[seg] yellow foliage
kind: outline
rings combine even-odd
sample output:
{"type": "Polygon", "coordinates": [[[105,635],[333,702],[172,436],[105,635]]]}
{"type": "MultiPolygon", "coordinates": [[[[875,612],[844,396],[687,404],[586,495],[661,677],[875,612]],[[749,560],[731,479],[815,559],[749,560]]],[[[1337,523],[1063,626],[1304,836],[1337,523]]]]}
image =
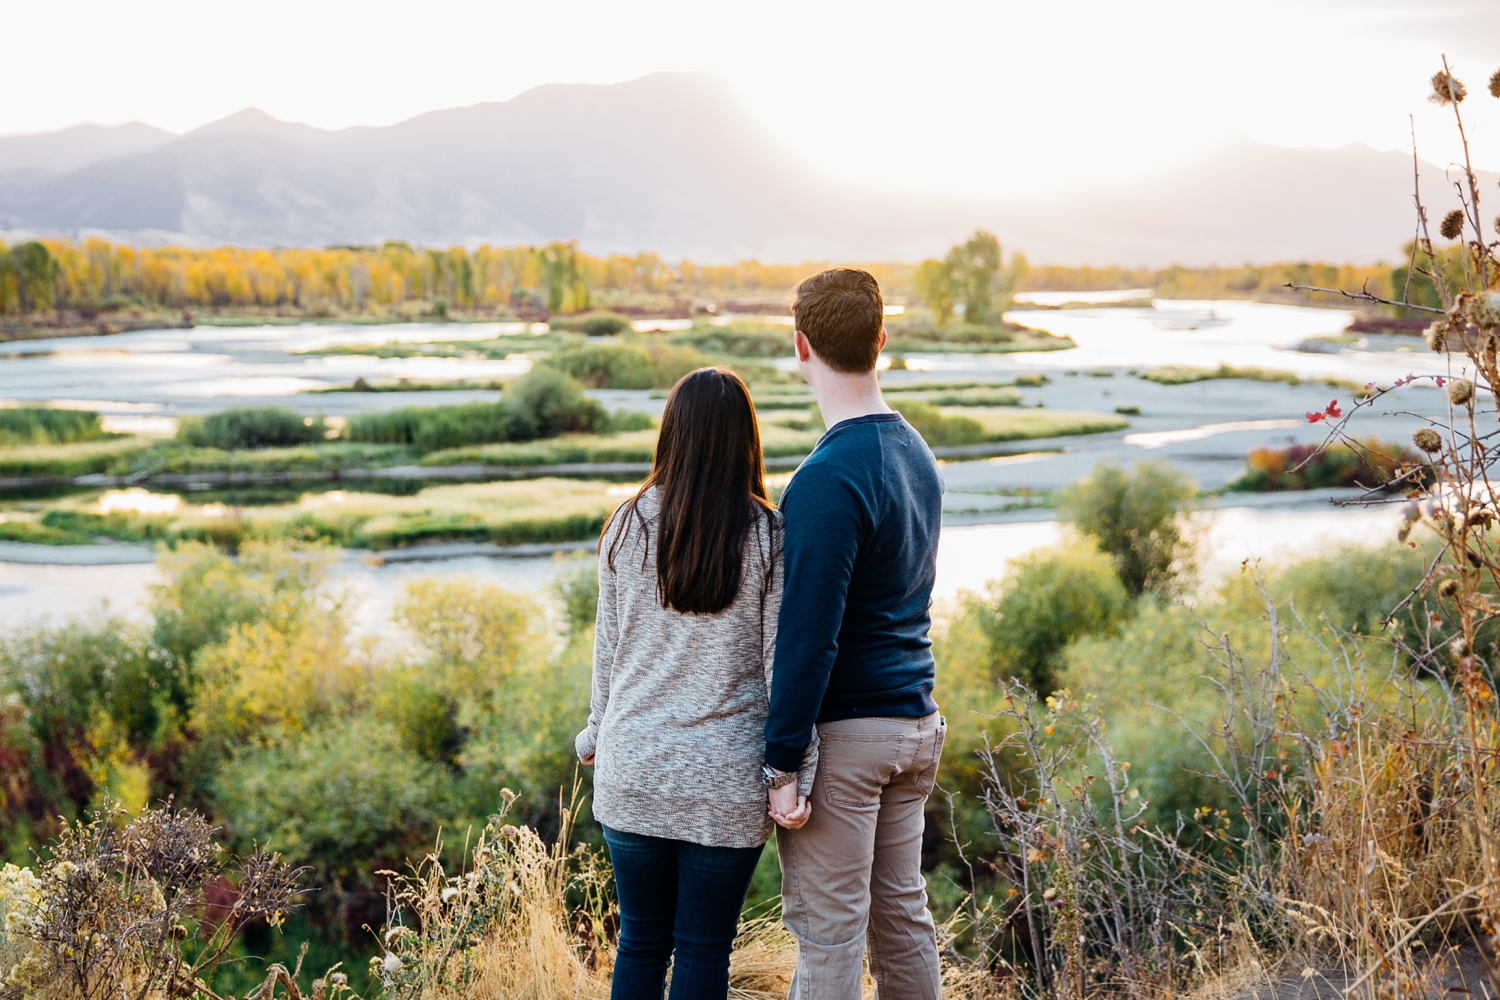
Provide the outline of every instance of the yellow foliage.
{"type": "Polygon", "coordinates": [[[490,584],[459,578],[431,578],[412,582],[396,607],[396,617],[430,656],[439,683],[450,697],[473,697],[489,691],[526,661],[547,657],[550,635],[544,610],[537,599],[490,584]]]}
{"type": "Polygon", "coordinates": [[[282,625],[267,620],[236,626],[225,642],[202,649],[198,662],[206,687],[195,712],[198,732],[225,742],[236,742],[253,734],[306,731],[319,719],[340,716],[351,708],[368,679],[366,671],[352,659],[345,644],[342,625],[337,615],[319,610],[282,625]]]}

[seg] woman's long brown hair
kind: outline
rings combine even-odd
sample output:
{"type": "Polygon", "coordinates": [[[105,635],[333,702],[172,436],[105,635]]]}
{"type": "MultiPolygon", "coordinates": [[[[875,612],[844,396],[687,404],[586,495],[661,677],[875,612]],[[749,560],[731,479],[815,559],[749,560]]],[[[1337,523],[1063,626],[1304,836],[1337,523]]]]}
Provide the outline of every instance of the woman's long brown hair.
{"type": "MultiPolygon", "coordinates": [[[[658,593],[663,606],[687,614],[717,614],[732,604],[742,582],[745,542],[752,527],[772,509],[766,493],[762,452],[754,406],[744,382],[731,371],[718,367],[699,369],[683,377],[672,390],[665,405],[652,471],[635,497],[623,504],[616,514],[636,518],[643,534],[650,530],[638,504],[645,492],[655,486],[660,510],[656,551],[658,593]]],[[[613,571],[616,552],[629,530],[623,523],[609,547],[608,564],[613,571]]],[[[601,544],[612,526],[606,524],[601,544]]]]}

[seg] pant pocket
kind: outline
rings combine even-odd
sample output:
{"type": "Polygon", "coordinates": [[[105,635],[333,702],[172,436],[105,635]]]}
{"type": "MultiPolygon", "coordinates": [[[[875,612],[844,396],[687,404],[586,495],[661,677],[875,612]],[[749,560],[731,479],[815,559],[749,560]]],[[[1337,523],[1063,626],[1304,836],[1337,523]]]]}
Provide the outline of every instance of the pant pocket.
{"type": "Polygon", "coordinates": [[[882,791],[899,768],[903,738],[899,735],[875,735],[820,732],[820,758],[818,779],[823,785],[823,794],[830,803],[857,808],[878,807],[882,791]]]}
{"type": "Polygon", "coordinates": [[[930,795],[935,785],[936,777],[942,751],[945,745],[947,726],[945,717],[940,716],[931,744],[930,756],[918,776],[915,783],[919,792],[924,795],[930,795]]]}

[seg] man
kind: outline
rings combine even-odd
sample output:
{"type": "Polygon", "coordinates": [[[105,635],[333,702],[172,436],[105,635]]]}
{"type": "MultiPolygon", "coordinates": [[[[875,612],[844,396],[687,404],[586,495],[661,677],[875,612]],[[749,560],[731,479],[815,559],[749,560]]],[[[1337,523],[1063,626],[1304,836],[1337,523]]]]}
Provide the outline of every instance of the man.
{"type": "Polygon", "coordinates": [[[932,698],[934,675],[929,612],[941,515],[942,484],[933,455],[918,433],[883,402],[874,368],[886,340],[881,292],[873,276],[862,270],[835,267],[802,281],[794,304],[795,348],[800,369],[815,394],[828,430],[783,494],[786,587],[780,613],[766,738],[765,773],[783,873],[783,919],[799,943],[792,1000],[858,1000],[865,949],[880,998],[887,1000],[937,1000],[940,976],[935,931],[919,866],[924,807],[934,781],[946,727],[932,698]],[[816,724],[821,756],[809,801],[799,795],[791,775],[799,766],[816,724]]]}

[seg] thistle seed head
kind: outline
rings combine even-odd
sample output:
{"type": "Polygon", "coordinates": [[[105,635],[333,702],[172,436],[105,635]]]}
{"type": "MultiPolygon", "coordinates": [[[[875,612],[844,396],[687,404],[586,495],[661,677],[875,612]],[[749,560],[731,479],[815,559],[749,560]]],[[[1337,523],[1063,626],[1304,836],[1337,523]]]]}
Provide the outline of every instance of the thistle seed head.
{"type": "Polygon", "coordinates": [[[500,833],[503,838],[509,840],[514,839],[519,836],[519,829],[513,825],[507,824],[501,828],[500,833]]]}
{"type": "Polygon", "coordinates": [[[1469,319],[1477,326],[1482,329],[1493,329],[1500,326],[1500,293],[1489,291],[1478,294],[1471,299],[1468,305],[1469,319]]]}
{"type": "Polygon", "coordinates": [[[1443,443],[1441,436],[1435,429],[1423,427],[1417,430],[1412,437],[1413,444],[1424,453],[1432,454],[1441,451],[1443,443]]]}
{"type": "Polygon", "coordinates": [[[1500,69],[1497,69],[1490,77],[1488,83],[1488,89],[1493,97],[1500,98],[1500,69]]]}
{"type": "Polygon", "coordinates": [[[346,974],[341,972],[334,972],[329,978],[333,986],[338,987],[345,987],[348,983],[348,978],[346,974]]]}
{"type": "Polygon", "coordinates": [[[1432,323],[1423,331],[1423,339],[1429,349],[1436,353],[1444,353],[1447,349],[1447,341],[1450,325],[1449,319],[1445,317],[1432,323]]]}
{"type": "Polygon", "coordinates": [[[1453,578],[1444,579],[1439,585],[1438,590],[1439,595],[1444,598],[1451,599],[1457,596],[1460,590],[1460,585],[1458,580],[1453,578]]]}
{"type": "Polygon", "coordinates": [[[1449,240],[1456,240],[1462,235],[1464,224],[1464,213],[1459,209],[1454,209],[1445,214],[1439,226],[1440,235],[1449,240]]]}
{"type": "Polygon", "coordinates": [[[1440,105],[1447,105],[1451,103],[1461,103],[1467,95],[1466,87],[1445,69],[1434,74],[1431,79],[1433,91],[1429,98],[1431,102],[1440,105]]]}
{"type": "Polygon", "coordinates": [[[1473,399],[1475,387],[1473,382],[1463,379],[1456,379],[1448,383],[1447,394],[1450,402],[1458,407],[1467,404],[1473,399]]]}

